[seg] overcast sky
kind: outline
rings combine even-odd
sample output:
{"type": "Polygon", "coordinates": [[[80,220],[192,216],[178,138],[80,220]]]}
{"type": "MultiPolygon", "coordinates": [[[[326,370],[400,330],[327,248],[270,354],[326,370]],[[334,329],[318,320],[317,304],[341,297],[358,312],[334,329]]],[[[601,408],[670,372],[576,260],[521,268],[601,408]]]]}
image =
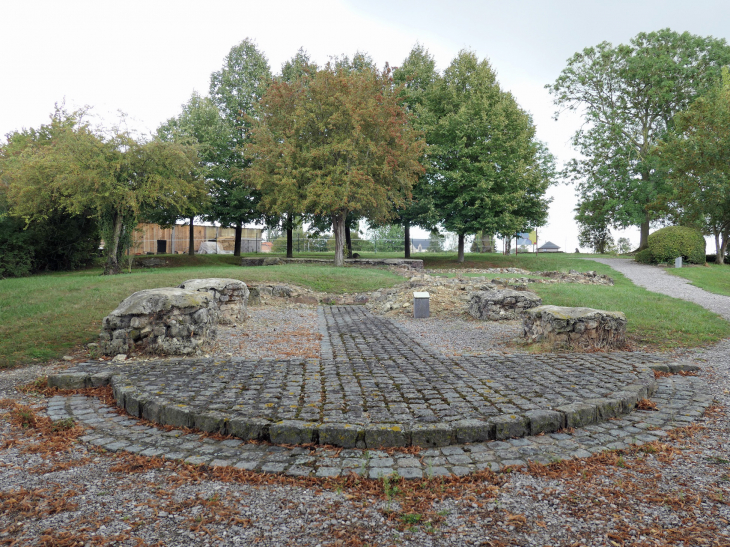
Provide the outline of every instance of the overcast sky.
{"type": "MultiPolygon", "coordinates": [[[[330,56],[366,51],[379,65],[398,66],[417,41],[433,53],[439,69],[444,69],[461,49],[471,49],[481,58],[489,58],[503,89],[511,91],[522,107],[533,115],[539,138],[546,142],[560,165],[576,155],[568,141],[582,121],[575,115],[563,115],[555,122],[551,97],[543,87],[556,79],[571,54],[601,42],[626,43],[639,32],[670,28],[676,31],[729,39],[730,4],[727,0],[539,1],[318,0],[308,1],[216,1],[156,0],[114,2],[105,0],[77,1],[0,0],[0,136],[23,127],[36,127],[47,121],[56,101],[73,108],[89,104],[97,115],[112,123],[118,110],[127,114],[129,126],[145,134],[153,131],[163,120],[176,115],[193,90],[207,94],[211,71],[219,70],[229,49],[247,37],[253,39],[268,59],[273,72],[278,72],[282,63],[303,46],[317,63],[325,63],[330,56]]],[[[553,198],[548,225],[539,231],[540,241],[550,240],[571,252],[578,246],[573,211],[576,202],[573,188],[562,184],[549,190],[553,198]]],[[[630,238],[633,245],[638,244],[638,228],[613,233],[630,238]]]]}

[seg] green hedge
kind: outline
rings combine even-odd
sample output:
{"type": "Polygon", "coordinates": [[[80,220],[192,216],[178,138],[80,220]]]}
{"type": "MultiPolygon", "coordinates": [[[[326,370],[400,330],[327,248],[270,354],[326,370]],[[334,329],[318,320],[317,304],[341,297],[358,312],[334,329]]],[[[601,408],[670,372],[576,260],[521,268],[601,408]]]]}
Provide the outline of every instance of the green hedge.
{"type": "Polygon", "coordinates": [[[705,241],[703,235],[697,230],[691,228],[679,226],[669,226],[656,231],[648,236],[648,250],[651,251],[652,259],[655,263],[671,262],[680,255],[686,263],[704,264],[705,260],[705,241]]]}
{"type": "Polygon", "coordinates": [[[644,264],[650,264],[654,262],[652,254],[650,249],[645,249],[640,251],[635,254],[635,261],[644,264]]]}

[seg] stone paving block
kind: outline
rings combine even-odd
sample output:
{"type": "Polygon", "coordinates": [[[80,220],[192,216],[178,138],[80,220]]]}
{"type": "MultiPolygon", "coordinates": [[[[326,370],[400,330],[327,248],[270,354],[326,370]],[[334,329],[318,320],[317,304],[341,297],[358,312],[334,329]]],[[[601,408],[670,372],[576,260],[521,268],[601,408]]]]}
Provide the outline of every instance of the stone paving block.
{"type": "Polygon", "coordinates": [[[245,440],[263,440],[269,438],[269,432],[270,422],[266,420],[254,418],[233,418],[228,421],[228,429],[230,434],[245,440]]]}
{"type": "Polygon", "coordinates": [[[253,459],[245,459],[247,460],[242,460],[232,466],[237,469],[251,471],[255,470],[259,464],[259,460],[253,459]]]}
{"type": "Polygon", "coordinates": [[[617,398],[593,398],[591,399],[585,399],[584,404],[592,405],[596,407],[596,419],[599,421],[605,421],[619,416],[623,413],[624,407],[623,401],[617,398]]]}
{"type": "Polygon", "coordinates": [[[456,442],[460,444],[467,443],[473,443],[482,442],[495,439],[495,425],[492,421],[474,420],[461,420],[454,422],[453,426],[455,430],[456,442]]]}
{"type": "Polygon", "coordinates": [[[90,374],[83,372],[61,372],[63,373],[50,374],[48,378],[48,383],[49,387],[56,387],[60,389],[81,389],[87,387],[90,382],[90,374]]]}
{"type": "Polygon", "coordinates": [[[319,467],[316,472],[316,476],[320,478],[331,478],[339,476],[341,473],[341,469],[338,467],[319,467]]]}
{"type": "Polygon", "coordinates": [[[552,433],[564,427],[564,415],[560,412],[549,410],[533,410],[525,413],[530,423],[529,435],[538,435],[541,433],[552,433]]]}
{"type": "Polygon", "coordinates": [[[211,412],[195,414],[193,418],[193,427],[199,430],[209,433],[224,433],[226,428],[226,415],[220,412],[211,411],[211,412]]]}
{"type": "Polygon", "coordinates": [[[287,465],[283,463],[277,462],[269,462],[271,463],[266,463],[261,466],[261,471],[268,473],[280,473],[284,472],[287,467],[287,465]]]}
{"type": "Polygon", "coordinates": [[[419,459],[412,457],[401,458],[396,460],[397,465],[402,468],[410,467],[415,468],[420,468],[421,464],[419,459]]]}
{"type": "Polygon", "coordinates": [[[315,442],[316,438],[317,423],[291,420],[285,420],[270,425],[269,429],[270,439],[272,443],[281,444],[305,444],[315,442]]]}
{"type": "Polygon", "coordinates": [[[451,444],[454,438],[454,429],[444,424],[419,424],[410,427],[411,442],[414,446],[427,447],[434,447],[447,446],[451,444]]]}
{"type": "Polygon", "coordinates": [[[520,437],[528,434],[529,428],[529,422],[528,417],[516,415],[502,415],[490,419],[490,422],[494,424],[495,428],[495,438],[498,440],[502,440],[514,437],[520,437]]]}
{"type": "Polygon", "coordinates": [[[581,403],[573,403],[568,405],[560,406],[556,410],[563,413],[565,417],[565,426],[568,428],[578,428],[596,422],[596,410],[595,406],[581,403]]]}
{"type": "Polygon", "coordinates": [[[481,462],[476,464],[475,467],[479,472],[485,469],[488,469],[494,472],[498,472],[502,469],[502,465],[498,462],[493,461],[489,462],[481,462]]]}
{"type": "Polygon", "coordinates": [[[413,467],[402,467],[398,469],[398,475],[403,478],[408,479],[420,479],[424,477],[422,469],[413,467]]]}
{"type": "Polygon", "coordinates": [[[314,471],[312,468],[295,465],[291,465],[285,472],[286,475],[291,476],[300,477],[304,477],[311,476],[314,471]]]}
{"type": "Polygon", "coordinates": [[[160,416],[161,423],[177,427],[193,427],[193,415],[188,407],[182,404],[174,405],[167,404],[161,409],[160,416]]]}
{"type": "Polygon", "coordinates": [[[404,430],[403,426],[393,424],[391,425],[372,425],[364,427],[365,437],[365,444],[367,448],[394,447],[402,447],[410,445],[410,435],[408,431],[404,430]]]}
{"type": "Polygon", "coordinates": [[[320,425],[318,428],[319,443],[321,444],[338,446],[346,448],[352,448],[356,447],[359,436],[363,430],[359,426],[348,424],[335,424],[329,423],[320,425]]]}
{"type": "Polygon", "coordinates": [[[381,479],[385,477],[391,476],[394,474],[394,470],[392,468],[384,467],[380,467],[376,468],[372,468],[369,470],[368,477],[371,479],[381,479]]]}
{"type": "Polygon", "coordinates": [[[425,476],[428,478],[432,478],[442,476],[450,476],[451,472],[445,467],[439,466],[434,467],[427,467],[424,472],[425,476]]]}
{"type": "Polygon", "coordinates": [[[457,455],[447,456],[447,460],[450,464],[455,465],[470,464],[474,462],[471,457],[465,454],[461,455],[457,455]]]}
{"type": "Polygon", "coordinates": [[[369,467],[391,467],[395,464],[394,459],[389,457],[383,458],[374,458],[369,461],[369,467]]]}
{"type": "Polygon", "coordinates": [[[205,464],[212,459],[210,456],[200,456],[196,455],[194,456],[190,456],[183,461],[188,464],[194,465],[198,465],[205,464]]]}

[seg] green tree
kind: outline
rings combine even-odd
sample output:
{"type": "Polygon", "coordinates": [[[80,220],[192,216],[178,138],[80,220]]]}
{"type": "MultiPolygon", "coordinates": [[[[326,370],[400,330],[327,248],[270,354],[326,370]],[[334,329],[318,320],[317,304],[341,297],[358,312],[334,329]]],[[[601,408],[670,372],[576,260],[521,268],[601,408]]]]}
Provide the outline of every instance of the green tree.
{"type": "Polygon", "coordinates": [[[618,227],[639,226],[641,234],[639,249],[647,248],[650,222],[658,215],[651,209],[658,196],[667,190],[663,187],[664,176],[651,153],[652,149],[673,125],[673,116],[688,107],[691,102],[719,79],[720,67],[730,63],[730,49],[724,40],[665,30],[639,34],[626,45],[614,46],[607,42],[586,49],[570,58],[567,65],[553,85],[546,86],[554,96],[554,103],[564,109],[582,111],[586,124],[573,136],[573,145],[585,158],[568,163],[564,172],[565,178],[576,182],[581,202],[591,202],[597,209],[596,214],[608,219],[611,225],[618,227]]]}
{"type": "Polygon", "coordinates": [[[254,42],[247,38],[230,50],[221,69],[211,74],[210,87],[210,97],[219,110],[230,130],[230,138],[226,149],[221,149],[219,164],[221,168],[212,200],[210,217],[225,225],[234,225],[236,229],[234,254],[240,255],[242,228],[244,224],[262,219],[262,214],[259,206],[261,197],[257,189],[250,185],[250,179],[246,174],[251,161],[242,151],[249,138],[252,122],[257,116],[257,106],[271,81],[271,72],[266,58],[257,48],[254,42]]]}
{"type": "MultiPolygon", "coordinates": [[[[197,92],[193,92],[188,102],[182,105],[181,113],[177,117],[168,119],[157,130],[157,137],[164,142],[174,142],[195,147],[198,153],[200,177],[208,182],[208,192],[215,194],[219,184],[225,184],[230,172],[228,166],[233,153],[229,147],[232,136],[232,131],[222,118],[218,109],[210,98],[200,96],[197,92]]],[[[195,202],[191,201],[185,210],[153,209],[146,211],[146,220],[164,225],[173,225],[179,219],[187,219],[189,223],[189,254],[194,255],[194,220],[196,216],[203,216],[211,220],[218,220],[217,215],[210,208],[210,196],[201,194],[199,200],[195,202]]],[[[237,239],[238,252],[240,256],[240,239],[237,239]]]]}
{"type": "Polygon", "coordinates": [[[106,261],[105,274],[120,273],[119,259],[140,215],[148,208],[164,208],[182,211],[206,191],[194,174],[197,162],[195,148],[153,140],[147,142],[137,141],[127,132],[116,129],[95,131],[83,118],[83,110],[70,114],[58,108],[48,124],[36,131],[11,134],[0,163],[0,175],[7,186],[7,194],[13,215],[20,216],[31,222],[48,218],[58,210],[72,216],[91,216],[99,222],[105,243],[106,261]]]}
{"type": "Polygon", "coordinates": [[[410,197],[411,188],[424,169],[419,162],[424,146],[408,121],[408,115],[398,102],[389,71],[353,70],[329,62],[325,67],[307,78],[274,82],[261,102],[261,116],[254,122],[253,141],[246,146],[246,153],[255,158],[250,172],[252,180],[262,193],[262,203],[265,210],[280,214],[292,210],[331,218],[335,238],[335,266],[344,265],[345,227],[348,214],[363,216],[376,223],[382,223],[393,217],[393,206],[402,206],[410,197]]]}
{"type": "Polygon", "coordinates": [[[714,236],[716,248],[716,264],[722,264],[730,235],[730,73],[727,68],[723,66],[721,82],[689,106],[687,110],[678,113],[675,117],[675,130],[658,149],[658,155],[666,166],[669,178],[672,183],[672,192],[668,197],[667,206],[675,218],[685,224],[694,224],[714,236]]]}
{"type": "MultiPolygon", "coordinates": [[[[394,82],[401,87],[400,94],[404,105],[411,114],[412,123],[416,129],[425,133],[427,129],[427,124],[430,119],[427,112],[428,94],[432,89],[439,77],[433,56],[421,44],[416,44],[401,65],[393,70],[393,76],[394,82]]],[[[412,200],[406,203],[405,207],[396,210],[398,222],[404,227],[404,235],[405,257],[410,258],[411,245],[410,240],[410,226],[419,226],[426,229],[434,229],[438,220],[434,207],[428,177],[425,172],[414,186],[412,200]]]]}
{"type": "Polygon", "coordinates": [[[535,128],[529,115],[520,109],[512,95],[501,90],[492,69],[486,60],[479,61],[473,52],[461,51],[446,70],[430,95],[426,137],[430,164],[430,189],[441,225],[458,235],[458,262],[464,262],[464,236],[482,231],[512,236],[516,231],[527,231],[545,222],[549,200],[543,196],[553,177],[553,159],[542,144],[535,139],[535,128]]]}

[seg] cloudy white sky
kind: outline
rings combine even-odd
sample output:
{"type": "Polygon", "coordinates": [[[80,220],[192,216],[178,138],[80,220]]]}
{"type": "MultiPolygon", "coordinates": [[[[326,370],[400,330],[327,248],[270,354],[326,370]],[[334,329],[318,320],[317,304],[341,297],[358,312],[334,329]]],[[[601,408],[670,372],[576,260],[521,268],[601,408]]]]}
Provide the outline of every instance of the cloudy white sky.
{"type": "MultiPolygon", "coordinates": [[[[163,120],[176,115],[193,90],[206,94],[211,72],[219,69],[229,49],[246,37],[254,39],[275,71],[302,46],[319,63],[333,55],[367,51],[379,65],[398,65],[418,41],[435,56],[439,69],[445,68],[460,49],[471,49],[481,58],[489,58],[503,88],[512,91],[522,107],[533,115],[539,138],[546,142],[560,164],[576,156],[568,141],[581,122],[579,117],[563,115],[555,122],[551,98],[543,86],[554,81],[572,53],[601,42],[625,43],[639,32],[664,28],[730,39],[730,3],[726,0],[583,0],[473,1],[395,0],[229,1],[223,0],[67,1],[0,0],[0,136],[22,127],[34,127],[46,122],[55,102],[65,101],[70,108],[88,105],[106,121],[115,121],[117,110],[127,113],[129,126],[141,132],[152,132],[163,120]]],[[[561,184],[549,190],[553,200],[548,225],[540,230],[540,241],[551,240],[570,252],[578,245],[573,217],[574,189],[561,184]]],[[[614,232],[638,244],[638,229],[614,232]]]]}

